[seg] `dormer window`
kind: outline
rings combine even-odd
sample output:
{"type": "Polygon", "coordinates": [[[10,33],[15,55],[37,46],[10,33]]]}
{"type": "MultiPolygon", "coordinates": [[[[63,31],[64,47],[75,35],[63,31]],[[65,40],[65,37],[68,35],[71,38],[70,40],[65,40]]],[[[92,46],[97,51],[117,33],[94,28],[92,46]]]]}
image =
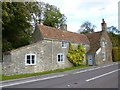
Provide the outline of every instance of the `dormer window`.
{"type": "Polygon", "coordinates": [[[67,48],[67,46],[66,42],[62,41],[62,45],[61,43],[62,48],[67,48]]]}

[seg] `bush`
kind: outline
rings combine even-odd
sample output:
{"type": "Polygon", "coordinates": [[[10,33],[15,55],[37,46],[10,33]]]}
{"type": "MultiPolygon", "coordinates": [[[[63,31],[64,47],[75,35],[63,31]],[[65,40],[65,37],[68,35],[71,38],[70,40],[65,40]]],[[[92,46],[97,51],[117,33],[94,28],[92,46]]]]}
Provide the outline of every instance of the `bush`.
{"type": "Polygon", "coordinates": [[[116,61],[120,61],[120,47],[113,47],[112,52],[113,61],[116,62],[116,61]]]}
{"type": "Polygon", "coordinates": [[[78,48],[77,49],[73,49],[72,46],[71,42],[70,44],[69,42],[69,50],[67,56],[68,60],[72,63],[73,63],[74,66],[79,66],[83,64],[85,51],[84,48],[84,46],[82,45],[78,45],[78,48]]]}

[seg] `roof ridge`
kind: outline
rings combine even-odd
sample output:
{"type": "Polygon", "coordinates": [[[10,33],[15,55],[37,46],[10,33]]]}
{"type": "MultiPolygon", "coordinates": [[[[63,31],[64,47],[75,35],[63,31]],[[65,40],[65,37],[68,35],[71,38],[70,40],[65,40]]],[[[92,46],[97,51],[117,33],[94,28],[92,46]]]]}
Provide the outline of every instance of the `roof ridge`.
{"type": "Polygon", "coordinates": [[[89,41],[86,35],[84,34],[80,34],[75,32],[65,31],[64,30],[53,27],[48,26],[44,25],[40,25],[39,23],[38,27],[43,36],[43,37],[53,39],[61,40],[65,40],[74,42],[83,43],[88,43],[89,45],[89,41]]]}
{"type": "Polygon", "coordinates": [[[57,30],[61,30],[63,32],[75,33],[76,34],[84,35],[86,34],[76,33],[78,32],[67,31],[63,31],[63,30],[59,28],[60,29],[57,28],[45,25],[38,24],[38,27],[40,25],[41,26],[51,28],[55,30],[56,29],[57,30]]]}
{"type": "Polygon", "coordinates": [[[97,33],[101,33],[103,31],[99,31],[97,32],[87,33],[86,35],[97,33]]]}

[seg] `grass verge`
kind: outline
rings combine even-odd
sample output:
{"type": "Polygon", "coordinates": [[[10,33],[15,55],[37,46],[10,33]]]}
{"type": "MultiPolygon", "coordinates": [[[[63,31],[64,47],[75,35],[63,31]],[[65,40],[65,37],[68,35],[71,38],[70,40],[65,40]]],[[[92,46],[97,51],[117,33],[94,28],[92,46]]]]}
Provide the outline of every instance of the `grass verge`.
{"type": "Polygon", "coordinates": [[[62,72],[70,70],[74,70],[75,69],[89,67],[85,65],[80,65],[82,66],[72,67],[68,68],[60,69],[49,71],[41,72],[35,73],[23,74],[19,74],[8,76],[0,75],[0,77],[3,77],[1,78],[0,79],[0,80],[5,81],[3,80],[8,80],[15,79],[28,77],[41,75],[45,74],[49,74],[58,72],[62,72]]]}

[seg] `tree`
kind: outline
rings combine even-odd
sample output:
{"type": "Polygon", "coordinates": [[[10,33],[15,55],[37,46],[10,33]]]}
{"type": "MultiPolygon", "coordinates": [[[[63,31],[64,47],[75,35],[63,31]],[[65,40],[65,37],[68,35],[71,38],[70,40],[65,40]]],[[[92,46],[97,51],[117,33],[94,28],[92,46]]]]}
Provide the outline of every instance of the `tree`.
{"type": "Polygon", "coordinates": [[[50,5],[47,3],[45,6],[44,16],[43,20],[43,24],[49,26],[58,28],[62,25],[65,24],[66,20],[66,19],[65,15],[60,13],[60,11],[56,6],[50,5]]]}
{"type": "Polygon", "coordinates": [[[79,30],[80,33],[85,33],[83,34],[90,33],[94,32],[94,30],[96,26],[91,24],[89,21],[85,21],[81,26],[79,30]]]}
{"type": "Polygon", "coordinates": [[[27,9],[25,5],[26,4],[22,2],[16,3],[18,2],[3,2],[2,5],[2,35],[3,51],[11,50],[10,49],[19,47],[25,45],[29,43],[30,35],[29,36],[30,32],[30,29],[29,29],[31,26],[29,22],[31,21],[31,16],[27,9]],[[7,45],[5,44],[10,45],[6,47],[5,45],[7,45]],[[22,43],[19,42],[23,41],[22,42],[22,43]],[[26,42],[23,42],[24,41],[26,42]]]}
{"type": "Polygon", "coordinates": [[[107,27],[107,32],[110,33],[110,32],[116,34],[120,34],[120,31],[114,26],[109,26],[111,27],[107,27]]]}
{"type": "Polygon", "coordinates": [[[39,2],[35,1],[37,2],[27,2],[25,3],[27,8],[29,11],[31,15],[33,23],[34,23],[34,26],[37,22],[40,23],[41,23],[43,16],[45,7],[45,3],[43,2],[39,2]]]}
{"type": "Polygon", "coordinates": [[[66,19],[67,19],[65,15],[60,12],[59,8],[56,7],[56,6],[48,4],[49,3],[39,2],[28,2],[30,3],[26,3],[26,5],[31,14],[33,22],[33,26],[35,26],[37,22],[38,23],[43,23],[45,25],[58,28],[61,26],[66,24],[66,19]]]}
{"type": "Polygon", "coordinates": [[[107,31],[112,43],[112,46],[115,47],[120,47],[120,31],[114,26],[109,26],[111,27],[107,27],[107,31]]]}
{"type": "Polygon", "coordinates": [[[117,35],[111,32],[108,33],[108,34],[111,40],[113,48],[114,47],[120,47],[120,35],[117,35]]]}

